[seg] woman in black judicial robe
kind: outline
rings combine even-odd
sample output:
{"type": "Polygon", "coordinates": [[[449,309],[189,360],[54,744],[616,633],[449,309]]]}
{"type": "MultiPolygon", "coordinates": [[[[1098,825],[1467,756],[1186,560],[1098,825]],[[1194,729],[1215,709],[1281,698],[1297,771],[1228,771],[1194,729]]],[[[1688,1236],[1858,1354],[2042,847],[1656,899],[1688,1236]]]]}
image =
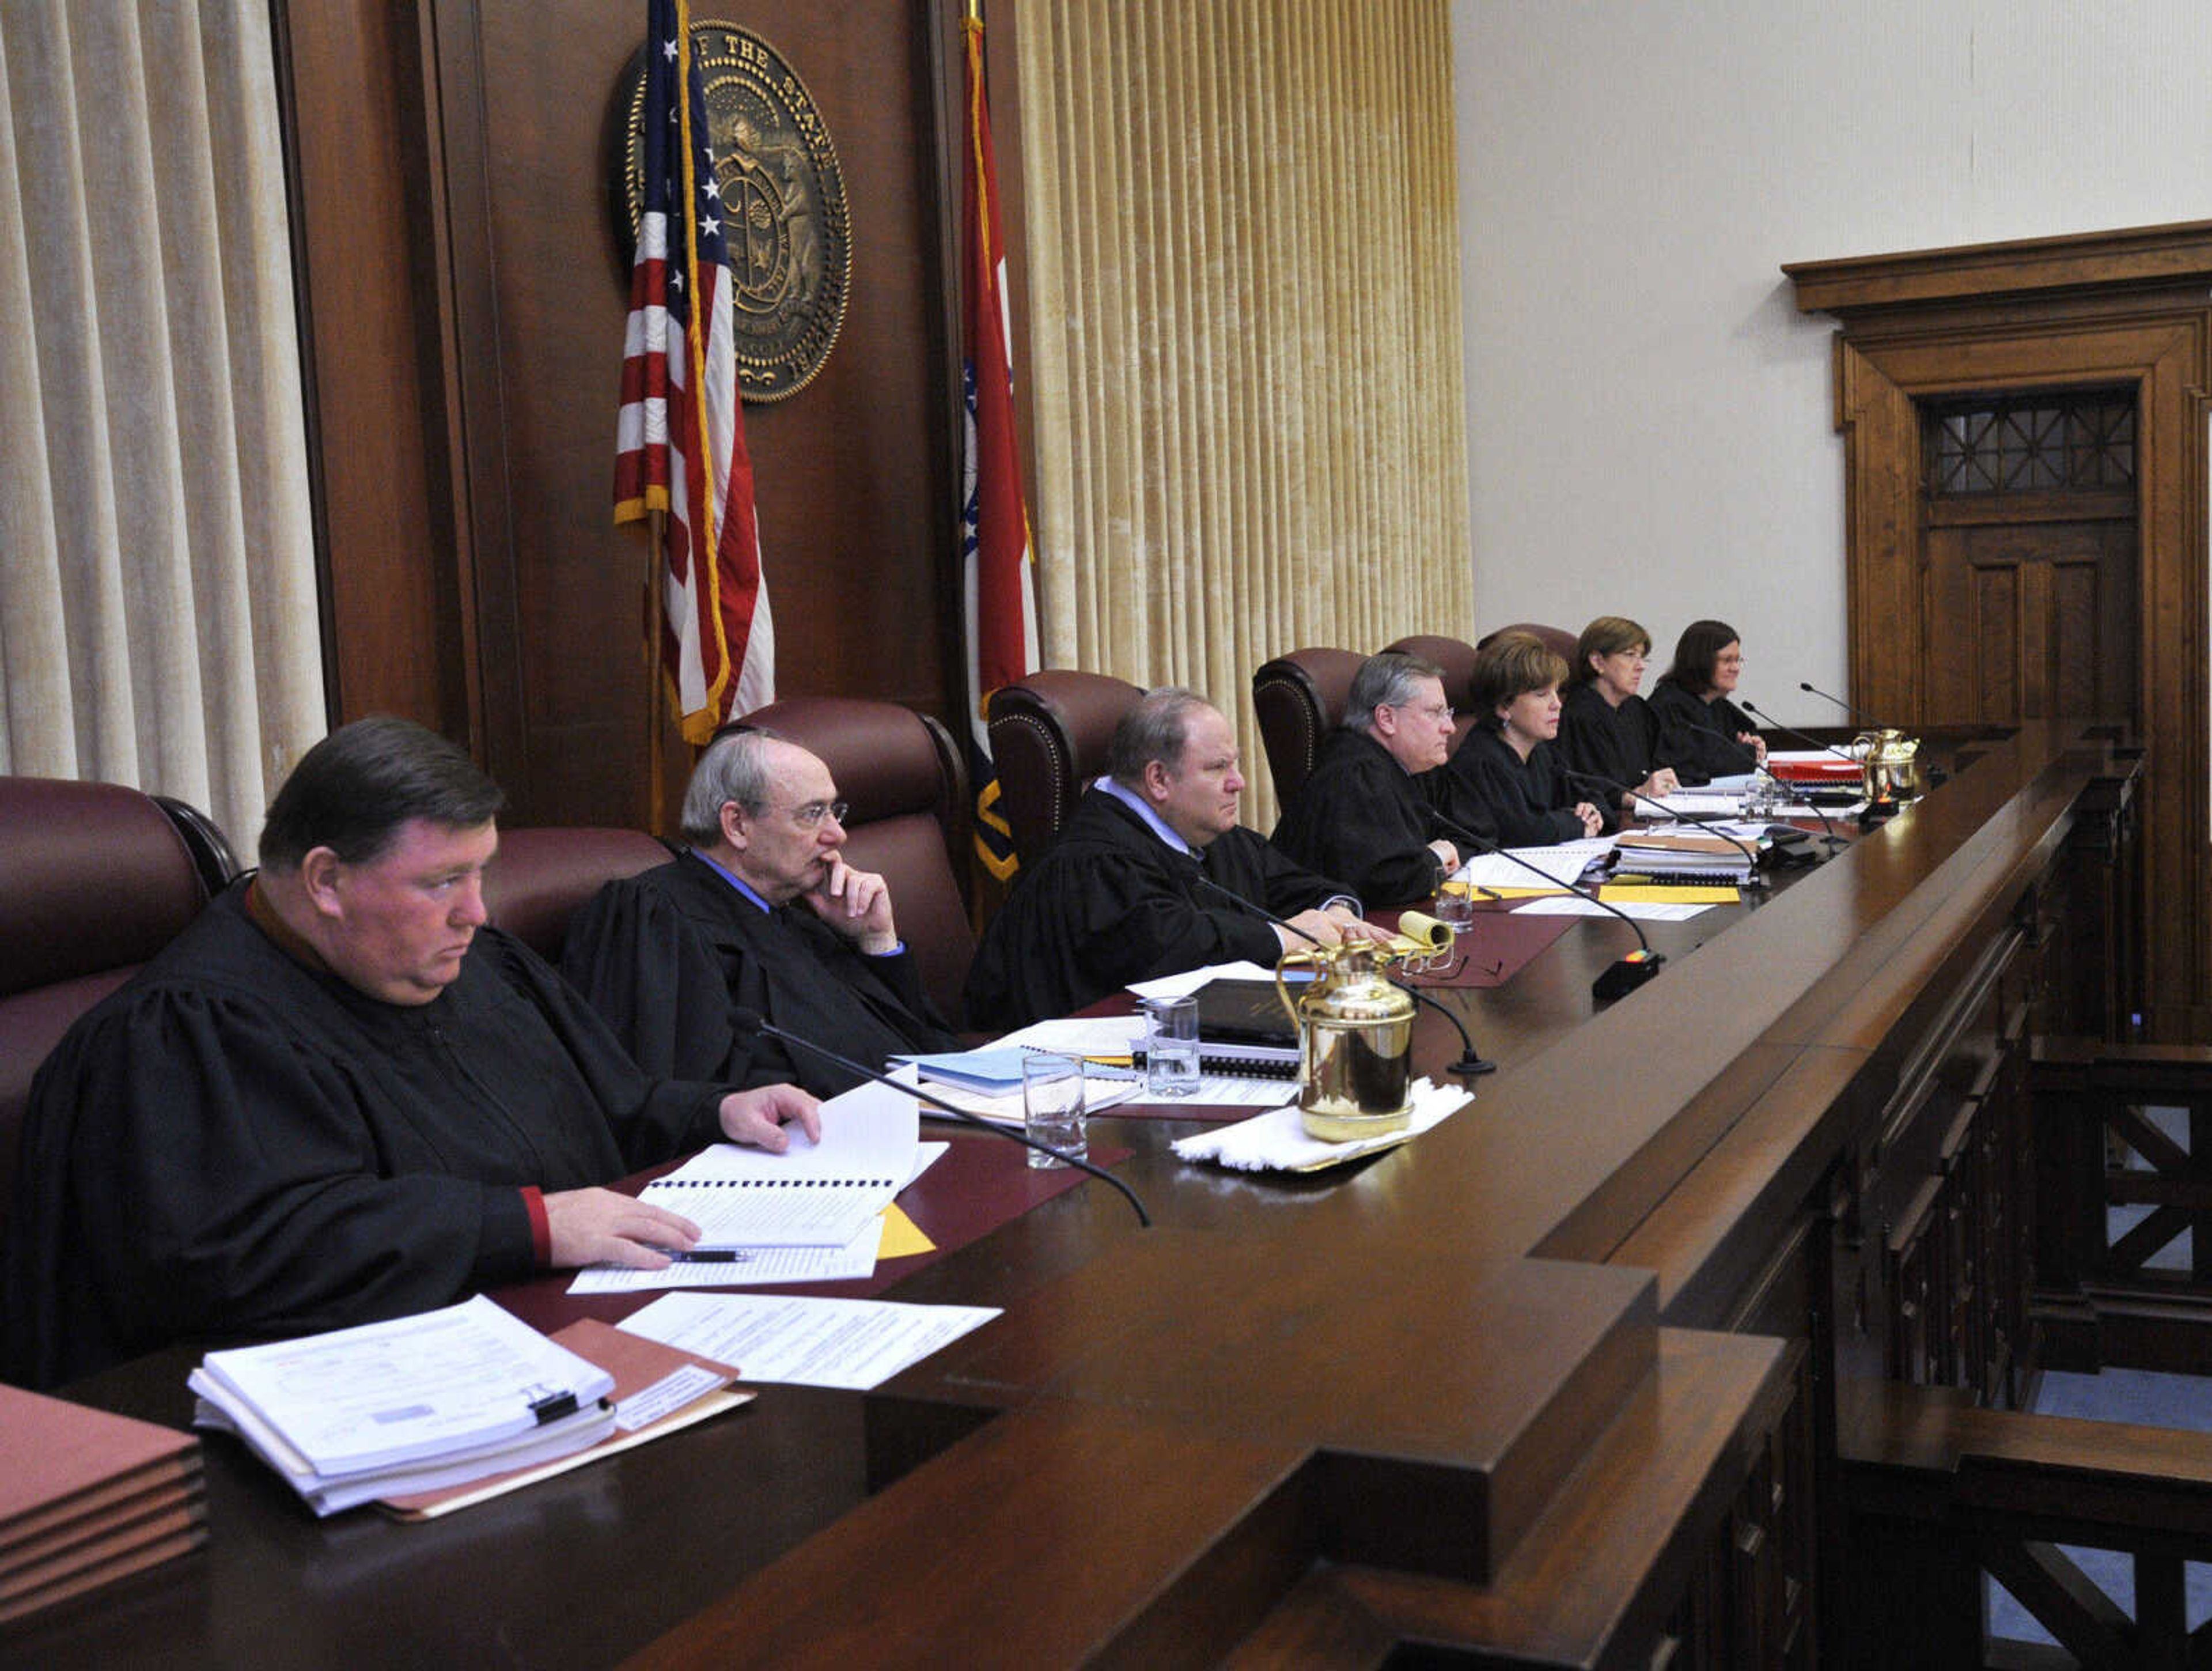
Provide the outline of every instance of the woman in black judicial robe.
{"type": "Polygon", "coordinates": [[[1737,686],[1742,663],[1740,637],[1727,623],[1707,619],[1693,622],[1680,637],[1673,663],[1656,686],[1650,706],[1660,724],[1660,756],[1672,762],[1684,784],[1693,784],[1752,771],[1765,761],[1765,747],[1751,720],[1728,698],[1737,686]]]}
{"type": "MultiPolygon", "coordinates": [[[[1626,618],[1605,616],[1591,620],[1578,640],[1571,682],[1563,694],[1559,728],[1554,747],[1562,764],[1571,771],[1622,787],[1618,800],[1620,814],[1633,819],[1638,796],[1662,796],[1678,786],[1677,773],[1660,754],[1660,723],[1638,692],[1650,647],[1650,635],[1640,625],[1626,618]]],[[[1574,786],[1585,795],[1601,792],[1595,784],[1580,782],[1574,786]]]]}
{"type": "Polygon", "coordinates": [[[1532,635],[1508,632],[1492,641],[1479,653],[1471,680],[1472,704],[1480,717],[1441,772],[1434,790],[1445,816],[1457,822],[1493,821],[1504,846],[1550,845],[1600,833],[1605,815],[1587,796],[1572,788],[1549,747],[1559,727],[1559,687],[1568,670],[1559,656],[1532,635]]]}

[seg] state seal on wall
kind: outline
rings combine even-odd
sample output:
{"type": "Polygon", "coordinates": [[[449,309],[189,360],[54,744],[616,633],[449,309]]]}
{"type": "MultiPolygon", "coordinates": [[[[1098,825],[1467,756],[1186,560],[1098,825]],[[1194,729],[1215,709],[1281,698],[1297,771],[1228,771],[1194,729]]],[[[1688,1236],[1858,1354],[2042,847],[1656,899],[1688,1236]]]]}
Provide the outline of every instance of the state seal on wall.
{"type": "MultiPolygon", "coordinates": [[[[742,397],[755,403],[779,400],[805,387],[826,362],[842,326],[850,288],[852,241],[850,214],[836,150],[826,123],[803,82],[772,46],[748,28],[726,22],[702,21],[690,28],[692,54],[703,85],[710,149],[717,186],[730,212],[725,232],[732,274],[734,344],[742,397]]],[[[618,95],[623,115],[619,174],[620,232],[626,249],[634,249],[643,193],[644,50],[642,46],[624,75],[618,95]]]]}

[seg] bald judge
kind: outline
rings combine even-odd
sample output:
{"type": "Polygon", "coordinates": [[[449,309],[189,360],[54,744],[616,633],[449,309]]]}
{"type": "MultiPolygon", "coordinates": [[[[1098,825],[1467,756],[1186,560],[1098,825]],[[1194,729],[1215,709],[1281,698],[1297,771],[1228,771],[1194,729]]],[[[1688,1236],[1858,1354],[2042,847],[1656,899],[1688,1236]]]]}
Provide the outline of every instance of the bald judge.
{"type": "Polygon", "coordinates": [[[972,1024],[1004,1028],[1074,1011],[1133,982],[1218,963],[1248,959],[1272,966],[1282,949],[1355,937],[1382,941],[1389,936],[1360,918],[1358,901],[1337,883],[1305,869],[1237,820],[1243,781],[1233,730],[1218,709],[1187,689],[1167,687],[1149,692],[1123,717],[1109,746],[1109,772],[1086,791],[1053,846],[1034,864],[1023,867],[1006,903],[987,929],[966,991],[972,1024]]]}
{"type": "Polygon", "coordinates": [[[845,863],[844,806],[827,764],[806,749],[763,729],[722,735],[702,753],[688,786],[681,820],[689,850],[670,863],[607,886],[570,922],[563,948],[563,972],[597,1008],[646,1072],[755,1084],[791,1080],[824,1097],[851,1088],[860,1076],[765,1037],[748,1037],[732,1022],[732,1009],[751,1009],[777,1026],[882,1070],[893,1053],[957,1049],[959,1044],[929,1003],[899,928],[886,879],[845,863]]]}
{"type": "Polygon", "coordinates": [[[820,1135],[815,1098],[789,1085],[735,1092],[723,1083],[648,1079],[592,1010],[529,948],[487,926],[481,884],[497,849],[501,792],[453,745],[409,722],[379,717],[344,727],[310,749],[278,793],[260,837],[261,870],[234,885],[125,987],[79,1020],[33,1081],[6,1251],[4,1370],[9,1380],[50,1385],[179,1339],[297,1333],[410,1314],[545,1268],[605,1261],[659,1267],[696,1241],[698,1228],[675,1214],[602,1187],[631,1170],[724,1137],[777,1151],[820,1135]]]}

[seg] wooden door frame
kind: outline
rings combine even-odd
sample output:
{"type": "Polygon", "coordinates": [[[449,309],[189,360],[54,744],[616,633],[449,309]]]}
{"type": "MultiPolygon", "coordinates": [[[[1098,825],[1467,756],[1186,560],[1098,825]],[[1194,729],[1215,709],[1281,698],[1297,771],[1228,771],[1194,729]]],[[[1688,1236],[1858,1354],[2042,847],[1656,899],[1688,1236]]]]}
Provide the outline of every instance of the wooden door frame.
{"type": "Polygon", "coordinates": [[[2183,930],[2141,935],[2147,1027],[2154,1039],[2212,1038],[2212,853],[2208,853],[2208,795],[2212,795],[2212,681],[2208,681],[2207,411],[2212,391],[2212,221],[1867,258],[1785,265],[1801,312],[1826,312],[1842,323],[1834,342],[1834,423],[1844,439],[1846,586],[1851,700],[1867,711],[1929,723],[1919,671],[1925,647],[1922,590],[1920,401],[1963,394],[2124,385],[2137,399],[2137,710],[2150,752],[2141,802],[2144,889],[2159,920],[2185,923],[2183,930]]]}

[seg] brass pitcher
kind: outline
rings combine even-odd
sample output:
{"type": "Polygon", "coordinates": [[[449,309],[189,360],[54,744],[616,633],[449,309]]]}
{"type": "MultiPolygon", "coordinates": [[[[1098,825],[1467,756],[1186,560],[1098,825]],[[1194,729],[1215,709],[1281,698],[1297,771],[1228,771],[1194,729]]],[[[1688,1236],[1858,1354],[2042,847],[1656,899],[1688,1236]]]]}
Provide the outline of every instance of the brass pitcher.
{"type": "Polygon", "coordinates": [[[1322,1141],[1339,1142],[1402,1131],[1410,1125],[1411,1045],[1415,1005],[1410,996],[1385,979],[1384,970],[1399,952],[1363,942],[1287,952],[1275,972],[1279,992],[1300,1034],[1302,1087],[1298,1103],[1306,1132],[1322,1141]],[[1293,1000],[1284,980],[1285,970],[1300,966],[1316,968],[1318,976],[1307,991],[1293,1000]]]}
{"type": "Polygon", "coordinates": [[[1907,739],[1898,729],[1885,728],[1861,734],[1854,741],[1853,747],[1860,752],[1864,796],[1869,803],[1899,802],[1918,799],[1924,789],[1917,758],[1918,739],[1907,739]]]}

